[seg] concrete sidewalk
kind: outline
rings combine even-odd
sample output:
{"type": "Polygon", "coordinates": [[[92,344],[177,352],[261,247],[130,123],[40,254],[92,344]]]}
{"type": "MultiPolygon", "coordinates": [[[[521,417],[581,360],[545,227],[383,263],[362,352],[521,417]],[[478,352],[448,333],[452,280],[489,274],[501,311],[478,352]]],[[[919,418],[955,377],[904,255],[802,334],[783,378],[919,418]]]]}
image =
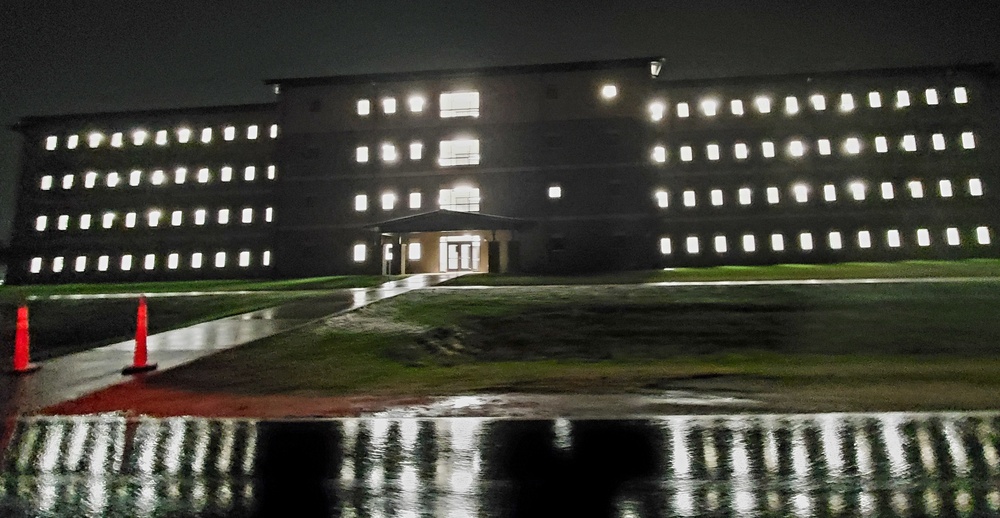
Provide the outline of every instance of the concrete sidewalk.
{"type": "MultiPolygon", "coordinates": [[[[179,366],[209,355],[279,333],[336,313],[351,311],[375,302],[438,283],[451,278],[456,274],[423,274],[389,282],[375,288],[361,288],[337,291],[329,296],[321,296],[152,335],[148,337],[149,362],[157,364],[160,371],[179,366]]],[[[42,362],[42,369],[32,374],[20,376],[5,373],[0,376],[0,416],[8,418],[28,413],[133,379],[121,374],[121,369],[131,363],[135,340],[129,340],[42,362]]]]}

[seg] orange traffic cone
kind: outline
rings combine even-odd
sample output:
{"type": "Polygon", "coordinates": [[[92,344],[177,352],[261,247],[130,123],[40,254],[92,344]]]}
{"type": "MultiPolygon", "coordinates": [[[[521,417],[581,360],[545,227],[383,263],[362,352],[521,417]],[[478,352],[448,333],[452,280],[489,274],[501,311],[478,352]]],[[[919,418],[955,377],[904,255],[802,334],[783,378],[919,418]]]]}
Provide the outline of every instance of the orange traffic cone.
{"type": "Polygon", "coordinates": [[[18,309],[17,315],[14,360],[13,373],[18,374],[27,374],[38,370],[41,366],[30,362],[30,354],[29,349],[30,343],[28,319],[29,315],[27,306],[22,305],[18,309]]]}
{"type": "Polygon", "coordinates": [[[135,341],[136,343],[134,353],[133,364],[123,369],[121,374],[126,375],[147,372],[156,369],[157,365],[148,363],[147,345],[148,325],[148,313],[147,304],[145,296],[140,296],[137,317],[137,327],[135,341]]]}

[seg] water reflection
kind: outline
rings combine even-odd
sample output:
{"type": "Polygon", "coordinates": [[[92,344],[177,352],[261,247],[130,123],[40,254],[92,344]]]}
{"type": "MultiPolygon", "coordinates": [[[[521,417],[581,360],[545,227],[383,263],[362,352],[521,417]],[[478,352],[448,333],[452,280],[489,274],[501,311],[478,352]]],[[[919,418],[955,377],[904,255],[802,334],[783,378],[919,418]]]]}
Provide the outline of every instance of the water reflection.
{"type": "Polygon", "coordinates": [[[74,418],[31,418],[9,423],[0,450],[0,516],[286,516],[295,505],[297,516],[413,517],[572,516],[662,517],[671,516],[1000,516],[999,414],[827,414],[789,416],[680,416],[627,421],[529,421],[464,418],[420,419],[377,418],[304,421],[277,421],[125,418],[111,415],[74,418]]]}

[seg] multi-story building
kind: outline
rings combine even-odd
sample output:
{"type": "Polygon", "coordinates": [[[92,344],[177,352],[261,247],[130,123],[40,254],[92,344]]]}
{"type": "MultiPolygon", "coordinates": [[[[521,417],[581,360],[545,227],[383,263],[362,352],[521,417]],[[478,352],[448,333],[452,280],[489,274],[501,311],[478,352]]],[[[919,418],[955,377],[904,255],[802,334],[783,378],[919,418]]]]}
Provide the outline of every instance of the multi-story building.
{"type": "Polygon", "coordinates": [[[24,163],[10,277],[17,282],[316,275],[384,272],[497,271],[570,272],[697,265],[859,261],[996,256],[997,107],[994,69],[986,64],[677,81],[664,78],[662,60],[645,58],[545,65],[271,80],[279,99],[272,105],[23,119],[18,127],[25,136],[24,163]]]}

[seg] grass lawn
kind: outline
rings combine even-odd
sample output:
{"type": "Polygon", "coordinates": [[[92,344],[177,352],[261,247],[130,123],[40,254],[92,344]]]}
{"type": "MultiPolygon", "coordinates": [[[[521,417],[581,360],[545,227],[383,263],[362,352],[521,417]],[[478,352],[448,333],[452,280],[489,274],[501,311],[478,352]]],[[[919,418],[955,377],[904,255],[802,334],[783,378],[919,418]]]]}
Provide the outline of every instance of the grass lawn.
{"type": "Polygon", "coordinates": [[[1000,278],[1000,260],[988,259],[976,259],[963,261],[910,261],[891,263],[849,263],[809,265],[805,264],[791,264],[760,266],[728,266],[697,268],[679,268],[664,270],[645,270],[597,275],[565,276],[530,276],[487,274],[470,274],[447,281],[442,285],[462,286],[483,285],[494,286],[513,285],[629,284],[653,282],[684,281],[792,280],[807,279],[908,278],[951,277],[1000,278]]]}
{"type": "Polygon", "coordinates": [[[602,286],[516,287],[491,290],[431,290],[411,293],[379,303],[333,321],[270,338],[149,377],[148,383],[158,386],[245,394],[374,395],[443,395],[479,392],[654,392],[679,388],[738,395],[764,401],[763,411],[808,411],[970,409],[997,408],[1000,403],[1000,292],[992,281],[942,284],[699,287],[602,286]]]}

